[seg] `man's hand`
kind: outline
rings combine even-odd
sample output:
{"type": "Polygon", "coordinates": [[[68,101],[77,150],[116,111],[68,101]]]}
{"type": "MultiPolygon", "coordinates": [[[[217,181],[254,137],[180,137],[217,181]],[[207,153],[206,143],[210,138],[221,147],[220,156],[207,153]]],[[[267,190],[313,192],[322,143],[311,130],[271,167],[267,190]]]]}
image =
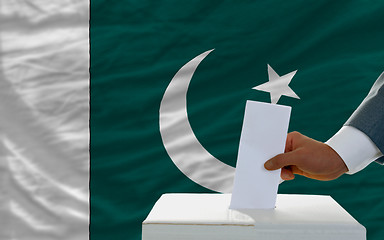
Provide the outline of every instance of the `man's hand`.
{"type": "Polygon", "coordinates": [[[320,180],[332,180],[337,178],[349,170],[348,169],[341,157],[329,146],[323,143],[307,137],[297,132],[292,132],[287,135],[285,150],[285,154],[280,154],[272,158],[265,163],[264,166],[267,170],[276,170],[282,168],[281,177],[284,180],[291,180],[295,178],[294,174],[298,174],[310,178],[320,180]]]}

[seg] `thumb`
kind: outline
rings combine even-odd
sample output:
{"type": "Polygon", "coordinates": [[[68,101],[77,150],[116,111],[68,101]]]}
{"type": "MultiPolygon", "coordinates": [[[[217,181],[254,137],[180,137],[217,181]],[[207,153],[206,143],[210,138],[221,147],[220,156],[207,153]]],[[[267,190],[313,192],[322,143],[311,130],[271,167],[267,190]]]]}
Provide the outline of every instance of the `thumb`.
{"type": "Polygon", "coordinates": [[[264,167],[268,170],[275,170],[288,166],[292,165],[296,165],[297,160],[296,151],[293,151],[289,152],[277,155],[274,157],[268,160],[264,165],[264,167]]]}

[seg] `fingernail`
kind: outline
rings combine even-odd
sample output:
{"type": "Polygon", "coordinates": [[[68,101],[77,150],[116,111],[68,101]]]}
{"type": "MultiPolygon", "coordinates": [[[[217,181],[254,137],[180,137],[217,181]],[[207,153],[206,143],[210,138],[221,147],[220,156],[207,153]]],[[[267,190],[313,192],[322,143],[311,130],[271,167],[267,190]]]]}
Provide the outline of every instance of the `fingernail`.
{"type": "Polygon", "coordinates": [[[267,161],[264,165],[264,166],[267,170],[272,169],[273,165],[271,161],[267,161]]]}

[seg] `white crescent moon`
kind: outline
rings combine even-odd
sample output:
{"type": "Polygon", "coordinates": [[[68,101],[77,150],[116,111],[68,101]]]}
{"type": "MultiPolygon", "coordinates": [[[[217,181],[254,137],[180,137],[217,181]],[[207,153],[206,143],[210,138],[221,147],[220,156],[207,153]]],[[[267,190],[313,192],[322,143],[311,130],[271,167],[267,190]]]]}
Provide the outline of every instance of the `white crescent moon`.
{"type": "Polygon", "coordinates": [[[168,154],[176,166],[190,179],[204,187],[214,191],[226,193],[232,192],[235,168],[226,164],[212,156],[201,144],[196,137],[192,129],[188,119],[187,108],[187,100],[186,96],[191,79],[196,69],[200,63],[213,49],[199,55],[184,65],[175,75],[168,86],[163,96],[160,107],[159,116],[160,131],[163,143],[168,154]]]}

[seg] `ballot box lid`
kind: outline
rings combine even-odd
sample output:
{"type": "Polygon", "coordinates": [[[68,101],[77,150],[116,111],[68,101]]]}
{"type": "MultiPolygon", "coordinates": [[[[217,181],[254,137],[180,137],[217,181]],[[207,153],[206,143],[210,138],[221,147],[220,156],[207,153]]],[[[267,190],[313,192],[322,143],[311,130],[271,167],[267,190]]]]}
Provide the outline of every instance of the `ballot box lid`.
{"type": "Polygon", "coordinates": [[[365,228],[360,224],[330,196],[318,195],[308,195],[278,194],[276,205],[275,209],[262,210],[256,209],[247,209],[237,210],[229,209],[231,194],[164,194],[156,203],[151,211],[143,223],[143,226],[152,224],[163,225],[223,226],[250,226],[256,229],[279,231],[283,232],[295,230],[318,231],[356,232],[358,235],[365,236],[365,228]]]}

